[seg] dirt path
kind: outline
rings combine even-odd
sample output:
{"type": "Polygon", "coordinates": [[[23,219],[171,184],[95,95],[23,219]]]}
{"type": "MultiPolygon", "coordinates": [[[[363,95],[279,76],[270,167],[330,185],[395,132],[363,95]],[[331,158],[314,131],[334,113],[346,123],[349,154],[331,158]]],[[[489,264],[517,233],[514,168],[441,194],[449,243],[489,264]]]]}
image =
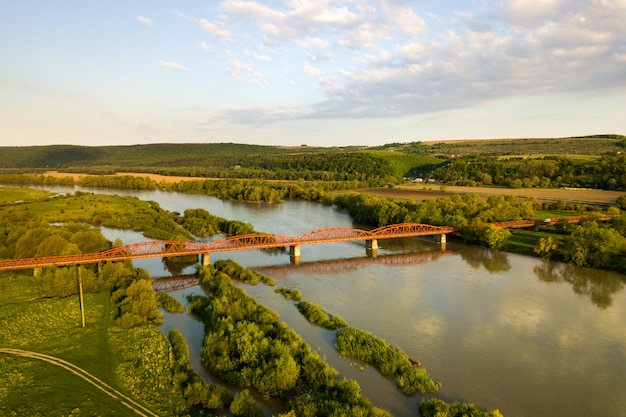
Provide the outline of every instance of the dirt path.
{"type": "Polygon", "coordinates": [[[158,415],[121,393],[91,374],[81,368],[66,361],[55,357],[35,352],[8,348],[0,348],[0,354],[6,354],[44,361],[54,365],[65,369],[71,373],[81,378],[112,398],[116,401],[119,402],[140,416],[147,417],[158,417],[158,415]]]}

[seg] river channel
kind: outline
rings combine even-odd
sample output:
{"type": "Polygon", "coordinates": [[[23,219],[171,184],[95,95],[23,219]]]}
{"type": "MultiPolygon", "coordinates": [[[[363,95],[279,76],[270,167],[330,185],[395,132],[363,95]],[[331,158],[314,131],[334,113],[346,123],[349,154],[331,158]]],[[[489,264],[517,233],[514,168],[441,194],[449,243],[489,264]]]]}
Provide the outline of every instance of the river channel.
{"type": "MultiPolygon", "coordinates": [[[[301,265],[292,265],[288,253],[255,251],[212,254],[211,261],[227,257],[274,278],[277,286],[301,290],[305,300],[319,304],[330,313],[339,315],[351,325],[368,331],[402,348],[411,358],[419,360],[432,377],[443,384],[437,396],[447,401],[471,402],[482,408],[500,410],[505,417],[622,417],[626,416],[626,296],[624,275],[567,265],[450,242],[443,248],[437,242],[413,238],[381,241],[377,258],[367,257],[364,242],[325,244],[301,246],[301,265]]],[[[347,213],[335,208],[307,202],[290,202],[278,205],[232,203],[205,196],[152,191],[91,190],[82,188],[44,187],[49,190],[64,192],[78,190],[136,196],[141,199],[156,201],[165,209],[182,213],[186,208],[203,208],[216,215],[249,222],[259,231],[292,236],[312,230],[335,227],[354,227],[347,213]]],[[[341,375],[358,380],[364,397],[398,417],[417,416],[420,397],[405,397],[376,370],[337,356],[333,346],[333,333],[310,325],[300,315],[292,302],[275,293],[274,288],[260,285],[242,287],[259,302],[278,312],[283,320],[305,338],[341,375]]],[[[177,327],[188,339],[196,370],[210,378],[199,363],[198,356],[202,339],[202,325],[186,314],[165,314],[164,332],[177,327]]],[[[135,261],[135,265],[147,269],[155,278],[171,275],[160,259],[135,261]]],[[[148,240],[135,232],[104,230],[109,239],[120,237],[126,244],[148,240]]],[[[185,295],[200,291],[197,287],[173,292],[183,302],[185,295]]]]}

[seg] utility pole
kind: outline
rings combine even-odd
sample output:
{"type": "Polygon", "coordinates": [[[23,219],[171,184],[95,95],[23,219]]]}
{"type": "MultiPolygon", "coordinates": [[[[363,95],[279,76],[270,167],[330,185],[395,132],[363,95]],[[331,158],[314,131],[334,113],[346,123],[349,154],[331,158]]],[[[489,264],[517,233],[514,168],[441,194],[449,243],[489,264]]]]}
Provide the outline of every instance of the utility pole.
{"type": "Polygon", "coordinates": [[[80,305],[81,313],[82,325],[83,329],[85,327],[85,323],[84,302],[83,296],[82,275],[82,271],[80,265],[77,266],[78,272],[79,293],[80,305]]]}

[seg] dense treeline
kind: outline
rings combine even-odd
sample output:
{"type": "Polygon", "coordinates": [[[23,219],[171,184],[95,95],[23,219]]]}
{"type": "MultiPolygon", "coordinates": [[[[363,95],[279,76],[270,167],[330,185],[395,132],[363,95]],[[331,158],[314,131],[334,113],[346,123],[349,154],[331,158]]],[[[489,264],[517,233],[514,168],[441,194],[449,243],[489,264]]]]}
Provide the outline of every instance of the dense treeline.
{"type": "Polygon", "coordinates": [[[449,198],[442,198],[422,201],[417,203],[410,202],[394,201],[369,195],[355,194],[345,194],[334,199],[333,203],[347,210],[356,223],[376,227],[405,222],[410,223],[423,223],[436,225],[463,226],[474,224],[532,218],[536,206],[541,206],[537,201],[530,200],[520,203],[515,196],[490,196],[485,202],[476,194],[453,195],[449,198]]]}
{"type": "Polygon", "coordinates": [[[423,175],[443,183],[455,185],[498,185],[513,188],[531,188],[535,187],[548,188],[567,187],[605,189],[610,190],[626,190],[626,153],[617,155],[604,155],[597,159],[576,159],[572,157],[548,156],[539,159],[515,158],[504,159],[496,156],[474,156],[449,159],[447,162],[431,171],[421,171],[423,175]]]}
{"type": "Polygon", "coordinates": [[[260,393],[280,400],[288,411],[287,415],[343,415],[388,416],[388,412],[375,408],[361,396],[358,384],[351,380],[338,380],[337,372],[320,359],[299,336],[280,322],[277,314],[258,304],[242,290],[232,285],[229,276],[209,266],[200,271],[201,283],[210,296],[190,296],[191,310],[205,322],[205,335],[201,355],[204,364],[215,374],[229,382],[242,387],[252,387],[260,393]]]}
{"type": "Polygon", "coordinates": [[[179,220],[181,225],[187,230],[195,236],[200,237],[206,237],[218,234],[224,234],[227,236],[231,236],[256,233],[252,225],[238,220],[230,220],[214,215],[203,209],[186,209],[183,214],[182,218],[179,220]]]}

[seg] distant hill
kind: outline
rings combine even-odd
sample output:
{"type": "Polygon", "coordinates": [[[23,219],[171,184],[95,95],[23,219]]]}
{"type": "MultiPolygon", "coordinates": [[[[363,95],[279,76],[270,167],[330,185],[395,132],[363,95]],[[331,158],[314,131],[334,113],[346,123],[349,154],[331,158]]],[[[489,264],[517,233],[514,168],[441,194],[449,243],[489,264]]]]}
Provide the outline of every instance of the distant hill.
{"type": "Polygon", "coordinates": [[[393,150],[409,153],[464,156],[471,155],[517,155],[521,156],[536,155],[591,155],[596,156],[626,151],[626,136],[613,134],[596,135],[567,138],[504,139],[431,141],[387,144],[376,149],[393,150]]]}
{"type": "MultiPolygon", "coordinates": [[[[378,185],[391,184],[404,177],[434,178],[447,182],[466,183],[483,182],[491,176],[494,184],[502,184],[512,179],[530,177],[532,186],[543,177],[551,178],[553,186],[557,184],[549,173],[564,165],[556,157],[581,160],[585,168],[575,168],[583,174],[595,165],[600,157],[619,155],[621,159],[605,161],[605,166],[622,164],[621,153],[626,151],[626,137],[621,135],[598,135],[589,137],[542,139],[503,139],[431,142],[392,143],[377,147],[280,147],[227,143],[205,144],[156,144],[125,146],[84,146],[62,145],[17,147],[0,147],[0,170],[39,172],[49,170],[94,174],[110,174],[118,172],[141,172],[168,175],[214,178],[240,178],[276,180],[368,181],[378,185]],[[541,159],[542,170],[535,169],[537,175],[526,173],[528,164],[520,159],[541,159]]],[[[612,168],[611,172],[592,172],[596,176],[609,176],[599,184],[610,189],[623,189],[621,174],[612,168]],[[617,179],[608,184],[610,177],[616,175],[617,179]]],[[[567,182],[581,184],[579,180],[567,182]]]]}

